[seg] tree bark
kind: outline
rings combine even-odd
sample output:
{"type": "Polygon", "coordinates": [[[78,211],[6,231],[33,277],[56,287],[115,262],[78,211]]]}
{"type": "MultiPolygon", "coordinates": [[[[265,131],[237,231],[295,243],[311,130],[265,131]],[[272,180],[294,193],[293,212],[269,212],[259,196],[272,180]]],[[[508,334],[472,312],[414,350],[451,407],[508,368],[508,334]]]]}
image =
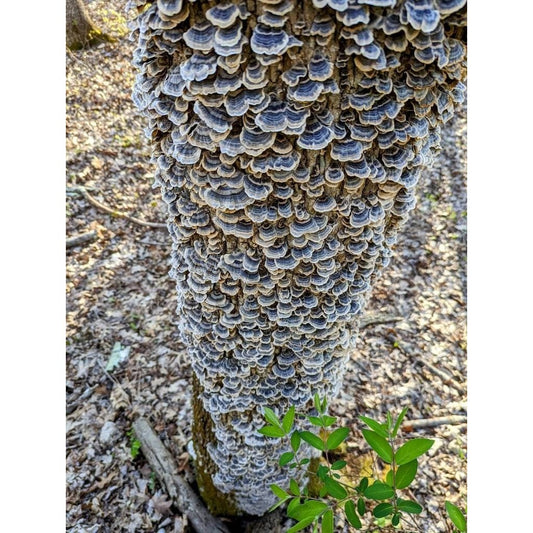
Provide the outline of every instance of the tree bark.
{"type": "Polygon", "coordinates": [[[110,40],[109,36],[101,32],[94,24],[91,20],[84,5],[81,0],[66,0],[66,45],[70,50],[75,50],[110,40]]]}
{"type": "Polygon", "coordinates": [[[128,4],[138,10],[134,64],[139,70],[133,93],[134,102],[149,120],[147,131],[157,163],[156,181],[168,206],[169,229],[173,242],[171,275],[177,283],[179,328],[195,372],[193,433],[199,489],[213,512],[224,514],[244,513],[262,515],[276,500],[268,486],[273,483],[287,487],[289,473],[276,462],[287,444],[258,435],[264,405],[283,413],[291,405],[310,413],[313,393],[335,397],[357,337],[359,319],[374,281],[389,262],[398,233],[415,204],[415,187],[422,169],[431,163],[439,147],[441,124],[450,118],[464,91],[466,48],[457,29],[466,24],[465,0],[428,3],[440,7],[420,9],[412,0],[375,0],[348,6],[347,0],[262,0],[233,3],[133,0],[128,4]]]}

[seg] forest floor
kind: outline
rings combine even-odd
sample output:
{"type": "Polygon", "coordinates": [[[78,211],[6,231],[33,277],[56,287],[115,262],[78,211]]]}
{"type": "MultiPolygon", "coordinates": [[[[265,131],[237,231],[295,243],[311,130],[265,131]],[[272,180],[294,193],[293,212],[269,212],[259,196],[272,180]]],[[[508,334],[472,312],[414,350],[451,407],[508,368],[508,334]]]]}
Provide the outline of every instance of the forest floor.
{"type": "MultiPolygon", "coordinates": [[[[157,189],[152,189],[153,168],[149,163],[150,149],[143,135],[144,124],[129,98],[134,75],[130,62],[132,47],[124,27],[123,2],[116,0],[92,0],[88,9],[98,26],[117,37],[117,42],[66,54],[67,95],[67,238],[94,230],[95,240],[66,250],[67,317],[66,441],[67,531],[79,533],[128,532],[182,532],[183,519],[164,494],[141,453],[132,459],[130,428],[136,415],[146,416],[177,459],[184,475],[192,475],[187,445],[190,438],[191,403],[190,366],[175,327],[175,286],[168,276],[170,241],[165,228],[151,228],[116,215],[120,212],[146,221],[164,223],[167,215],[157,189]],[[111,215],[92,205],[79,190],[80,186],[116,213],[111,215]]],[[[408,405],[409,421],[466,414],[466,109],[462,109],[444,131],[442,154],[433,169],[425,173],[419,188],[419,202],[399,241],[393,261],[376,285],[365,316],[394,315],[402,320],[364,326],[346,373],[342,393],[332,402],[330,412],[354,430],[348,442],[348,452],[355,457],[369,451],[361,436],[359,414],[383,420],[388,409],[396,413],[408,405]]],[[[466,423],[416,429],[405,435],[436,439],[435,445],[421,462],[411,493],[426,509],[417,519],[421,531],[438,533],[450,531],[444,518],[444,500],[451,500],[463,508],[466,502],[466,423]]]]}

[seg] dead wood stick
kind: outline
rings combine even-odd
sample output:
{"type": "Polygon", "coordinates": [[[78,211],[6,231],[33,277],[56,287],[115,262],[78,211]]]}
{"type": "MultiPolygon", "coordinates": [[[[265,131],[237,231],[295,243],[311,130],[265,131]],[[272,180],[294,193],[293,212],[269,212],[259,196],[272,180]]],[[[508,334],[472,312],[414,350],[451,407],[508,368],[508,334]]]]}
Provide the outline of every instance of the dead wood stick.
{"type": "Polygon", "coordinates": [[[448,416],[429,418],[427,419],[409,420],[402,424],[402,429],[408,432],[417,429],[421,428],[436,427],[442,425],[446,425],[466,423],[468,418],[464,415],[452,415],[448,416]]]}
{"type": "Polygon", "coordinates": [[[148,222],[129,215],[126,213],[115,210],[103,204],[97,200],[87,191],[85,187],[79,186],[69,188],[70,191],[79,192],[84,196],[87,201],[95,207],[118,218],[123,218],[130,221],[143,226],[154,228],[167,228],[167,224],[152,222],[148,222]]]}
{"type": "Polygon", "coordinates": [[[396,322],[403,321],[404,317],[395,315],[381,314],[377,313],[372,315],[364,316],[360,319],[359,326],[361,329],[370,325],[390,323],[391,322],[396,322]]]}
{"type": "Polygon", "coordinates": [[[77,246],[81,244],[84,244],[91,241],[96,238],[97,234],[94,230],[73,237],[67,238],[66,243],[66,248],[69,248],[77,246]]]}
{"type": "Polygon", "coordinates": [[[169,495],[182,513],[186,516],[194,528],[198,533],[214,533],[218,532],[229,533],[227,528],[216,518],[211,515],[187,482],[179,475],[176,463],[170,453],[165,447],[146,419],[139,417],[133,424],[133,428],[136,438],[141,442],[141,450],[169,495]]]}
{"type": "Polygon", "coordinates": [[[456,389],[458,392],[463,393],[463,389],[459,384],[455,382],[453,377],[449,373],[439,369],[430,363],[420,359],[420,361],[423,365],[436,375],[442,379],[444,383],[456,389]]]}

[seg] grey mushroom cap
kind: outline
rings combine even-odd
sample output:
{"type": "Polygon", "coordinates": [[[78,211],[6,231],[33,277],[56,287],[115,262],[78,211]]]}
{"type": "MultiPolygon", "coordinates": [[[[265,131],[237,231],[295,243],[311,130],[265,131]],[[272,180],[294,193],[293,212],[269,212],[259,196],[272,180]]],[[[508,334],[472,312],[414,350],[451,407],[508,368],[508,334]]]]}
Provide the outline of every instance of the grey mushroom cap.
{"type": "Polygon", "coordinates": [[[429,33],[435,30],[440,21],[440,14],[438,10],[433,8],[430,0],[415,3],[415,0],[406,0],[400,16],[400,20],[411,25],[416,30],[420,30],[425,33],[429,33]]]}
{"type": "Polygon", "coordinates": [[[330,143],[333,138],[333,133],[331,129],[317,120],[312,118],[307,124],[304,133],[298,138],[297,143],[299,146],[305,149],[318,150],[325,148],[330,143]]]}
{"type": "Polygon", "coordinates": [[[253,52],[257,54],[274,55],[280,55],[286,50],[289,43],[289,35],[283,30],[279,28],[274,28],[259,23],[254,29],[250,42],[250,46],[253,52]]]}
{"type": "Polygon", "coordinates": [[[212,53],[206,55],[199,53],[194,53],[191,57],[180,65],[180,73],[183,79],[187,81],[201,81],[205,79],[216,71],[217,61],[217,55],[212,53]]]}
{"type": "Polygon", "coordinates": [[[348,8],[349,0],[312,0],[313,4],[316,8],[320,8],[329,7],[337,11],[344,11],[348,8]]]}
{"type": "Polygon", "coordinates": [[[370,20],[370,16],[368,8],[365,6],[352,6],[341,12],[336,12],[336,18],[343,24],[348,27],[357,25],[358,24],[368,24],[370,20]]]}
{"type": "Polygon", "coordinates": [[[449,15],[459,10],[466,5],[467,0],[436,0],[436,5],[440,13],[445,16],[449,15]]]}
{"type": "Polygon", "coordinates": [[[239,18],[245,18],[250,15],[246,10],[236,4],[230,3],[221,3],[207,10],[205,14],[206,18],[215,26],[222,28],[228,28],[239,18]]]}
{"type": "Polygon", "coordinates": [[[183,38],[186,44],[191,48],[195,50],[208,52],[213,49],[214,44],[215,28],[212,24],[207,21],[203,21],[203,22],[196,24],[190,28],[183,34],[183,38]]]}
{"type": "Polygon", "coordinates": [[[157,7],[162,14],[168,17],[172,17],[175,15],[179,14],[182,9],[183,5],[183,0],[157,0],[157,7]]]}
{"type": "Polygon", "coordinates": [[[312,56],[308,68],[308,75],[310,80],[319,81],[324,81],[331,77],[333,73],[333,64],[324,54],[318,51],[312,56]]]}

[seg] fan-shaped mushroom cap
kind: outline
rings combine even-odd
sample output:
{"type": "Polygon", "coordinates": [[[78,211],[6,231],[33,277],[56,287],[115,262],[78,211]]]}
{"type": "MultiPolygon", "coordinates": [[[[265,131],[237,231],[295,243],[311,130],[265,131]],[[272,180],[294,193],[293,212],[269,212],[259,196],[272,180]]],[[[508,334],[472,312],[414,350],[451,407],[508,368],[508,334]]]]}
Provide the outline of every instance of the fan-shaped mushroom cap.
{"type": "Polygon", "coordinates": [[[314,102],[322,92],[324,87],[323,83],[307,79],[293,87],[289,87],[287,94],[290,99],[297,102],[314,102]]]}
{"type": "Polygon", "coordinates": [[[279,55],[285,52],[289,43],[289,35],[283,30],[279,28],[275,28],[261,24],[257,24],[254,29],[250,42],[250,46],[253,52],[257,54],[274,55],[279,55]]]}
{"type": "Polygon", "coordinates": [[[180,73],[183,80],[190,81],[201,81],[206,79],[211,74],[215,73],[217,64],[217,55],[212,53],[206,55],[199,53],[195,53],[180,65],[180,73]]]}
{"type": "Polygon", "coordinates": [[[333,144],[331,150],[331,158],[343,162],[348,161],[355,161],[359,160],[362,156],[363,152],[363,146],[361,142],[354,140],[351,139],[343,141],[338,141],[333,144]]]}
{"type": "Polygon", "coordinates": [[[419,30],[425,33],[433,32],[439,23],[440,19],[439,11],[433,8],[432,5],[431,0],[425,0],[421,2],[416,2],[413,0],[406,0],[400,16],[400,20],[405,23],[409,23],[414,29],[419,30]]]}
{"type": "Polygon", "coordinates": [[[327,6],[337,11],[344,11],[348,8],[349,0],[313,0],[313,5],[317,8],[322,8],[327,6]]]}
{"type": "Polygon", "coordinates": [[[466,5],[466,0],[436,0],[436,5],[441,14],[446,16],[460,9],[466,5]]]}
{"type": "Polygon", "coordinates": [[[347,27],[354,26],[358,24],[368,24],[370,20],[370,16],[368,8],[365,6],[351,6],[341,12],[337,12],[336,15],[337,20],[347,27]]]}
{"type": "Polygon", "coordinates": [[[333,138],[333,133],[331,129],[312,117],[307,124],[304,133],[297,139],[297,145],[305,149],[318,150],[325,148],[330,143],[333,138]]]}
{"type": "Polygon", "coordinates": [[[224,2],[213,7],[207,10],[205,14],[206,18],[215,26],[222,28],[228,28],[239,18],[244,19],[249,16],[244,4],[239,5],[231,3],[224,2]]]}
{"type": "Polygon", "coordinates": [[[207,21],[198,23],[188,29],[183,35],[184,40],[189,47],[195,50],[208,52],[214,47],[215,27],[207,21]]]}
{"type": "Polygon", "coordinates": [[[183,0],[157,0],[157,7],[162,14],[168,17],[172,17],[180,13],[182,9],[183,5],[183,0]]]}

